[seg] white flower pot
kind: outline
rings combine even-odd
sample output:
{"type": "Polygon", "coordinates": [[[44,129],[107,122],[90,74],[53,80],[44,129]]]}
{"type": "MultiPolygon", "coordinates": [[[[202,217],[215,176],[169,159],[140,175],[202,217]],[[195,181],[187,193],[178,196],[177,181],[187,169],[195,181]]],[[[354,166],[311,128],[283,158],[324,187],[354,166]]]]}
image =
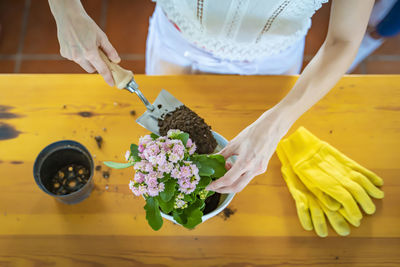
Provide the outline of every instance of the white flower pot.
{"type": "MultiPolygon", "coordinates": [[[[213,211],[203,216],[202,217],[202,222],[204,222],[209,219],[215,216],[225,209],[232,200],[235,194],[233,193],[229,193],[231,194],[221,194],[221,196],[218,207],[213,211]]],[[[216,140],[218,144],[216,151],[217,152],[221,150],[228,144],[228,142],[224,137],[217,133],[213,131],[212,132],[212,133],[216,140]]],[[[166,219],[178,224],[171,215],[166,214],[161,211],[161,216],[166,219]]],[[[234,156],[232,160],[228,160],[232,163],[234,162],[234,156]]]]}

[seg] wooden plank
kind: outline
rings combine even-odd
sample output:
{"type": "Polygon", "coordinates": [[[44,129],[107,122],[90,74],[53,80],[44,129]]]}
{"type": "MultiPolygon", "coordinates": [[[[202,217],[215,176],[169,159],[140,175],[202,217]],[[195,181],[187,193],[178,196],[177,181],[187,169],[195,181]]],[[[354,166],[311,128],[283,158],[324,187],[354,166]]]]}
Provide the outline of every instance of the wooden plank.
{"type": "MultiPolygon", "coordinates": [[[[218,216],[190,231],[166,221],[159,232],[152,231],[145,220],[142,199],[133,197],[128,188],[128,183],[133,174],[132,170],[112,170],[110,179],[104,179],[101,172],[96,172],[94,178],[96,187],[89,199],[77,205],[70,206],[59,203],[40,191],[33,180],[32,169],[37,154],[49,143],[63,139],[72,139],[84,144],[92,154],[97,165],[106,160],[122,160],[129,145],[147,132],[134,122],[145,109],[136,96],[107,86],[98,75],[0,75],[0,127],[14,129],[15,136],[0,134],[0,265],[42,265],[55,262],[65,265],[115,264],[122,265],[220,265],[232,266],[273,264],[284,266],[288,264],[308,265],[337,264],[360,266],[395,266],[399,264],[400,212],[399,148],[400,144],[400,75],[344,77],[328,95],[301,118],[288,133],[302,125],[363,165],[379,174],[384,180],[385,199],[374,201],[377,207],[376,214],[364,218],[359,228],[353,228],[350,237],[340,238],[330,230],[330,238],[322,239],[302,229],[298,221],[293,201],[281,177],[279,160],[273,155],[267,173],[255,178],[247,188],[235,197],[230,206],[235,212],[229,219],[218,216]],[[102,149],[97,148],[94,138],[98,134],[105,140],[102,149]],[[66,251],[71,251],[70,256],[62,255],[66,251]],[[136,110],[136,117],[129,113],[136,110]]],[[[202,116],[218,132],[230,139],[258,117],[265,110],[276,104],[290,89],[297,77],[277,76],[151,76],[137,75],[136,79],[149,100],[154,100],[160,89],[165,88],[202,116]]]]}
{"type": "Polygon", "coordinates": [[[199,236],[193,235],[189,237],[159,237],[137,236],[133,237],[121,236],[28,236],[6,237],[0,238],[0,266],[49,266],[53,265],[66,266],[207,266],[325,266],[358,266],[362,267],[371,266],[400,266],[400,256],[398,252],[400,240],[391,238],[350,238],[330,237],[323,239],[315,237],[302,238],[296,237],[259,237],[199,236]]]}

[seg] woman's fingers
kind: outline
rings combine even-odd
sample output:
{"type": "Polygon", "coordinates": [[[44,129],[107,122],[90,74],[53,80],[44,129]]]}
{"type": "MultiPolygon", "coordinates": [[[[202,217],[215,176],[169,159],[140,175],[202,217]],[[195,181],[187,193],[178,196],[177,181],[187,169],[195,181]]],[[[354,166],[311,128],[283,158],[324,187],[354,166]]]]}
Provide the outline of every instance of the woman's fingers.
{"type": "Polygon", "coordinates": [[[88,54],[87,58],[90,63],[94,66],[97,71],[104,79],[110,86],[113,86],[114,85],[114,81],[111,72],[104,61],[101,58],[98,51],[96,50],[88,54]]]}
{"type": "Polygon", "coordinates": [[[232,185],[242,174],[246,171],[245,166],[239,159],[226,174],[222,177],[208,185],[206,189],[210,191],[218,191],[218,189],[232,185]]]}
{"type": "Polygon", "coordinates": [[[232,156],[238,155],[236,151],[236,148],[232,142],[230,142],[225,148],[221,150],[218,154],[222,155],[225,159],[227,159],[232,156]]]}
{"type": "Polygon", "coordinates": [[[220,188],[216,190],[219,193],[237,193],[243,190],[252,179],[254,176],[255,175],[251,172],[247,172],[243,174],[234,182],[234,183],[228,186],[220,188]]]}
{"type": "Polygon", "coordinates": [[[86,72],[91,73],[95,72],[96,70],[89,61],[88,61],[84,59],[79,59],[74,62],[78,63],[86,72]]]}
{"type": "Polygon", "coordinates": [[[121,60],[116,50],[109,41],[106,35],[104,34],[105,35],[101,37],[100,42],[100,46],[110,60],[115,63],[119,63],[121,60]]]}

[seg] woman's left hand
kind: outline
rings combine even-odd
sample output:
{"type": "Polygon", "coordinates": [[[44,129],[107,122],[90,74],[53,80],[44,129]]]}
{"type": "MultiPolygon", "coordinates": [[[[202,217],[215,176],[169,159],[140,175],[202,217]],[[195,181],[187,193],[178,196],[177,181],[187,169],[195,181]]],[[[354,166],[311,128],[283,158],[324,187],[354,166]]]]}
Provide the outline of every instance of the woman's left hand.
{"type": "Polygon", "coordinates": [[[286,133],[289,127],[282,127],[279,117],[272,108],[266,112],[257,120],[242,131],[219,153],[226,159],[232,156],[237,156],[236,162],[232,165],[227,163],[228,172],[222,177],[210,184],[206,189],[222,193],[234,193],[239,192],[244,189],[247,184],[256,176],[266,172],[269,161],[275,150],[280,140],[286,133]]]}

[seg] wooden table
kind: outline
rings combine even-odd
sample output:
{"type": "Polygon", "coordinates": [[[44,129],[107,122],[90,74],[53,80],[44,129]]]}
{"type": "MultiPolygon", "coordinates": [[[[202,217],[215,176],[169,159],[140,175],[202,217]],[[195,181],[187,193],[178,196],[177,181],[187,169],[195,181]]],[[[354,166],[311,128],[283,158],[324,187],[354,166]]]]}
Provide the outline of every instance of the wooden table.
{"type": "MultiPolygon", "coordinates": [[[[346,154],[383,177],[385,198],[375,202],[378,211],[372,216],[365,215],[359,228],[352,228],[350,237],[340,237],[330,230],[329,237],[321,238],[302,229],[297,217],[294,203],[280,174],[280,164],[275,154],[271,160],[267,173],[256,178],[240,193],[236,195],[229,207],[235,212],[229,217],[219,215],[190,231],[166,221],[160,231],[154,232],[147,224],[143,208],[145,200],[133,196],[127,187],[134,170],[111,170],[109,179],[104,179],[101,172],[109,170],[104,166],[94,176],[96,186],[90,197],[82,203],[70,206],[60,203],[44,193],[35,184],[32,173],[33,163],[38,153],[47,145],[57,140],[70,139],[80,142],[89,149],[97,166],[104,160],[122,160],[129,144],[148,132],[135,123],[135,118],[146,110],[137,97],[126,92],[108,87],[98,75],[0,75],[0,266],[34,266],[58,264],[65,266],[165,266],[256,266],[263,265],[284,266],[289,265],[400,266],[400,76],[358,76],[344,77],[328,95],[300,119],[290,132],[302,125],[346,154]],[[103,148],[99,149],[94,139],[98,134],[104,138],[103,148]],[[130,115],[133,109],[137,115],[130,115]]],[[[148,77],[137,74],[136,79],[149,99],[153,101],[161,88],[165,88],[201,115],[219,133],[230,139],[252,122],[265,110],[277,103],[290,89],[298,78],[283,76],[261,77],[220,76],[163,76],[148,77]]]]}

